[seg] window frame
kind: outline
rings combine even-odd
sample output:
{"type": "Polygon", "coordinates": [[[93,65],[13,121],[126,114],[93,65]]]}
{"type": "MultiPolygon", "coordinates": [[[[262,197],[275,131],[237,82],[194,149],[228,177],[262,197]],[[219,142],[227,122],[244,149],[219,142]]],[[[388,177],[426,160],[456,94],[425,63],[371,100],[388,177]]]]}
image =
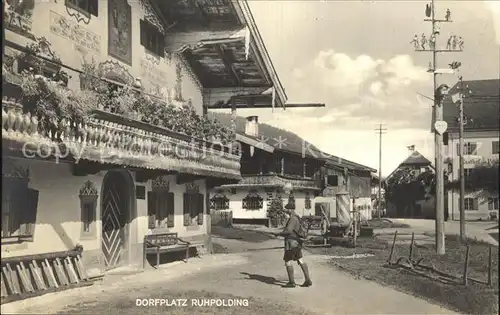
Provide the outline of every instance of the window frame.
{"type": "Polygon", "coordinates": [[[230,200],[224,194],[216,193],[210,200],[210,209],[213,210],[217,211],[218,210],[225,210],[229,209],[229,202],[230,200]]]}
{"type": "Polygon", "coordinates": [[[80,207],[81,213],[81,239],[93,239],[97,237],[97,230],[96,226],[97,220],[96,215],[97,215],[96,211],[97,207],[97,195],[94,196],[88,195],[86,196],[80,196],[81,203],[80,207]]]}
{"type": "Polygon", "coordinates": [[[154,188],[147,193],[148,203],[148,229],[165,228],[163,227],[171,228],[175,227],[175,194],[171,192],[166,188],[154,188]]]}
{"type": "Polygon", "coordinates": [[[492,141],[492,147],[491,145],[492,150],[492,154],[500,154],[500,141],[492,141]]]}
{"type": "MultiPolygon", "coordinates": [[[[477,155],[477,153],[478,147],[477,142],[465,142],[464,145],[464,155],[477,155]]],[[[457,154],[459,157],[461,153],[460,150],[460,143],[457,143],[457,154]]]]}
{"type": "Polygon", "coordinates": [[[38,208],[39,191],[29,188],[28,182],[29,182],[28,178],[11,177],[2,175],[2,225],[0,234],[1,244],[7,244],[29,242],[33,242],[36,225],[36,219],[38,208]],[[25,215],[33,216],[32,221],[22,223],[22,219],[26,219],[19,216],[24,214],[25,215]],[[21,212],[20,208],[27,211],[26,207],[30,207],[34,205],[34,209],[30,209],[36,212],[27,214],[21,212]],[[28,203],[26,204],[17,204],[21,200],[28,203]],[[5,207],[8,203],[8,211],[5,211],[5,207]],[[19,198],[20,192],[23,198],[19,198]],[[3,228],[6,221],[6,229],[3,228]],[[5,189],[5,187],[9,187],[9,189],[5,189]],[[7,216],[7,220],[3,219],[7,216]],[[14,230],[10,229],[17,228],[14,230]]]}
{"type": "Polygon", "coordinates": [[[140,19],[140,43],[143,48],[147,51],[163,58],[165,57],[165,36],[151,23],[145,19],[140,19]],[[153,42],[150,46],[150,40],[154,40],[154,44],[153,42]]]}
{"type": "Polygon", "coordinates": [[[491,211],[495,210],[499,210],[499,198],[497,197],[488,197],[488,210],[491,211]]]}
{"type": "Polygon", "coordinates": [[[205,199],[204,195],[198,191],[188,191],[183,194],[183,206],[184,226],[196,226],[203,225],[203,217],[205,213],[205,204],[204,206],[205,199]]]}
{"type": "Polygon", "coordinates": [[[257,211],[263,209],[263,198],[256,192],[258,191],[251,191],[243,198],[242,203],[242,208],[249,211],[257,211]]]}
{"type": "Polygon", "coordinates": [[[95,6],[96,4],[95,11],[90,8],[92,7],[91,2],[93,0],[82,0],[87,4],[83,6],[79,5],[81,0],[65,0],[65,6],[68,8],[74,9],[85,16],[89,18],[92,14],[93,15],[98,18],[99,6],[99,0],[95,1],[95,6]]]}
{"type": "Polygon", "coordinates": [[[473,173],[473,168],[464,168],[464,175],[465,179],[466,179],[471,176],[472,171],[473,173]]]}
{"type": "Polygon", "coordinates": [[[475,199],[475,198],[466,197],[465,199],[464,197],[464,210],[467,211],[476,211],[479,209],[474,209],[476,204],[475,199]]]}
{"type": "Polygon", "coordinates": [[[309,192],[306,192],[305,195],[305,209],[308,210],[312,208],[312,202],[311,197],[309,192]]]}
{"type": "Polygon", "coordinates": [[[331,187],[338,187],[339,185],[339,175],[333,174],[329,175],[327,175],[325,179],[326,185],[326,186],[331,187]],[[329,178],[335,178],[335,184],[330,184],[329,178]]]}

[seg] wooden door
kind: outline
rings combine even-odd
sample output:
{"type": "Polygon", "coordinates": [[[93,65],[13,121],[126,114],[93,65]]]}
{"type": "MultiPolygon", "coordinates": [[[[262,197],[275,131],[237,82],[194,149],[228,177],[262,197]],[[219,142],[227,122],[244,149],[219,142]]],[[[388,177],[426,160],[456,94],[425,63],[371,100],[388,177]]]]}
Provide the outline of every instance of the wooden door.
{"type": "Polygon", "coordinates": [[[124,240],[125,218],[128,203],[126,199],[127,195],[126,182],[120,173],[111,173],[106,176],[104,181],[103,198],[101,208],[102,232],[101,242],[105,265],[108,270],[119,265],[122,259],[122,253],[125,244],[124,240]]]}

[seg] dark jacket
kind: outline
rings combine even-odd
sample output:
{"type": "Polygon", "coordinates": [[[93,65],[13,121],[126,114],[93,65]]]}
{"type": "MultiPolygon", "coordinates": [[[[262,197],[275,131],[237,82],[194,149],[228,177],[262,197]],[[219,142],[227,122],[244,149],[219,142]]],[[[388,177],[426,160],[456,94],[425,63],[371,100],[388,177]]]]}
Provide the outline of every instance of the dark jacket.
{"type": "Polygon", "coordinates": [[[300,220],[297,214],[291,214],[291,215],[287,222],[283,231],[278,234],[279,235],[284,237],[285,239],[285,250],[291,250],[289,249],[300,247],[301,243],[299,238],[297,235],[296,231],[298,231],[300,224],[300,220]]]}

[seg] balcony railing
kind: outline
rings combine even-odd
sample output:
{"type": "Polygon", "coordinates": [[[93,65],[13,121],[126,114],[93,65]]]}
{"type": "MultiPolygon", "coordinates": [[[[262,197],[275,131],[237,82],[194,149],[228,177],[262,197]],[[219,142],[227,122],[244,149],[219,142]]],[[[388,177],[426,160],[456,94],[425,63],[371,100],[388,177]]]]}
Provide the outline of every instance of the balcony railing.
{"type": "Polygon", "coordinates": [[[23,153],[29,156],[39,155],[45,157],[52,155],[63,157],[71,157],[77,160],[85,159],[103,163],[108,163],[154,169],[172,170],[201,175],[213,176],[217,175],[230,178],[239,178],[239,156],[222,150],[214,149],[213,144],[205,141],[193,139],[189,140],[189,136],[172,132],[168,130],[99,110],[94,111],[94,115],[86,123],[63,120],[49,128],[43,128],[37,116],[23,110],[23,106],[15,101],[3,98],[2,103],[2,138],[6,140],[12,140],[21,144],[23,153]]]}
{"type": "Polygon", "coordinates": [[[100,68],[93,64],[84,64],[81,71],[67,66],[50,50],[50,45],[45,38],[37,38],[25,48],[9,41],[9,53],[5,52],[2,75],[3,81],[2,116],[2,139],[9,140],[9,148],[19,150],[33,158],[39,154],[42,158],[53,155],[78,160],[85,159],[107,164],[124,165],[142,168],[168,170],[199,175],[229,178],[240,178],[240,153],[231,145],[234,133],[215,121],[197,115],[187,101],[180,109],[152,97],[138,88],[104,79],[100,68]],[[83,78],[85,90],[67,90],[69,76],[62,68],[81,74],[72,79],[83,78]],[[46,73],[47,64],[57,66],[55,70],[46,73]],[[22,68],[28,70],[20,73],[15,65],[27,64],[22,68]],[[51,79],[43,77],[53,72],[51,79]]]}
{"type": "Polygon", "coordinates": [[[258,175],[254,176],[243,176],[243,178],[238,184],[230,185],[236,187],[279,187],[283,188],[288,183],[292,185],[293,189],[300,189],[319,190],[314,180],[288,178],[277,175],[258,175]]]}

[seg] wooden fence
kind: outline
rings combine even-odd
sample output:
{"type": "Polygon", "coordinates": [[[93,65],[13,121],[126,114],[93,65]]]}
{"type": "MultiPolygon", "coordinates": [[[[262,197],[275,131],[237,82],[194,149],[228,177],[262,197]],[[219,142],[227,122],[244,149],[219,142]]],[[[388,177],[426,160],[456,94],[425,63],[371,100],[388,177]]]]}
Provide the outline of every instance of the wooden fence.
{"type": "Polygon", "coordinates": [[[79,283],[89,281],[86,270],[81,260],[82,248],[68,251],[44,254],[40,254],[27,256],[5,258],[1,260],[1,295],[2,299],[15,295],[21,295],[38,291],[42,291],[64,287],[70,287],[79,283]]]}

